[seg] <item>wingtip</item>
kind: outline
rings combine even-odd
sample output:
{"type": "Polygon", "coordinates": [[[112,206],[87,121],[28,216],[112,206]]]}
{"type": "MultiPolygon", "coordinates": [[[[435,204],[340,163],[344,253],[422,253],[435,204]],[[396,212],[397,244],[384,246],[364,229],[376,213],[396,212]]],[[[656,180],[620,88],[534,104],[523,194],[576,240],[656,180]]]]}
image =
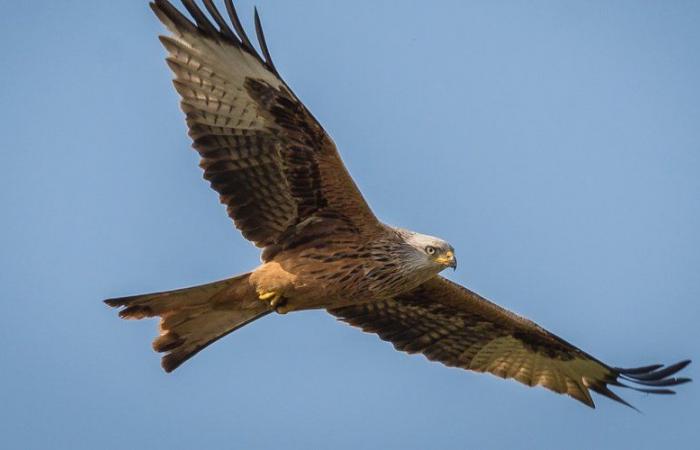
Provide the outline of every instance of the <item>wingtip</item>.
{"type": "Polygon", "coordinates": [[[588,407],[594,410],[596,409],[596,405],[594,401],[590,397],[587,399],[580,398],[572,396],[572,397],[588,407]]]}
{"type": "MultiPolygon", "coordinates": [[[[649,394],[674,395],[676,394],[675,390],[664,388],[670,386],[676,386],[690,382],[692,379],[688,377],[672,377],[678,372],[682,370],[690,364],[692,360],[688,359],[676,363],[665,366],[661,364],[657,364],[635,368],[621,369],[615,369],[618,374],[616,379],[609,383],[616,386],[630,389],[649,394]],[[622,383],[624,381],[629,384],[622,383]]],[[[640,412],[642,412],[617,396],[608,389],[604,387],[604,392],[599,392],[640,412]]]]}
{"type": "Polygon", "coordinates": [[[225,6],[232,24],[241,41],[242,46],[249,52],[253,54],[256,54],[255,50],[243,26],[241,22],[232,0],[225,0],[225,6]]]}
{"type": "Polygon", "coordinates": [[[267,66],[274,74],[279,76],[278,72],[273,61],[267,44],[262,25],[259,13],[257,7],[254,7],[254,22],[257,39],[263,54],[264,60],[267,66]]]}
{"type": "Polygon", "coordinates": [[[674,378],[669,378],[687,367],[691,362],[690,358],[676,363],[665,366],[660,364],[642,367],[628,369],[624,368],[614,368],[624,379],[635,383],[650,385],[673,382],[674,378]]]}

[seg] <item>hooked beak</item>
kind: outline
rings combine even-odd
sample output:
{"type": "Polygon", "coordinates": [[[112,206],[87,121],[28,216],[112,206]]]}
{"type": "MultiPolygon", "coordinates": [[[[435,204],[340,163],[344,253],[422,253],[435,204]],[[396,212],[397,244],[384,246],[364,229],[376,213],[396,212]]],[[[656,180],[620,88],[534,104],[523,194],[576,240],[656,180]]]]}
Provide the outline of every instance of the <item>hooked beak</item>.
{"type": "Polygon", "coordinates": [[[453,251],[447,251],[444,255],[437,258],[435,260],[437,263],[447,267],[453,268],[455,271],[457,267],[457,260],[455,256],[453,251]]]}

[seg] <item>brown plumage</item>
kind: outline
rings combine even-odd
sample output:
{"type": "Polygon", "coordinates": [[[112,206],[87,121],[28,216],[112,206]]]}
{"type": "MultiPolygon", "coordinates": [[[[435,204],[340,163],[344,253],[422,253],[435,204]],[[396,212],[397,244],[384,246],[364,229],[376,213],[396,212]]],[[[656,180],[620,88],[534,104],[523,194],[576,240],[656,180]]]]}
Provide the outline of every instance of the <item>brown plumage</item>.
{"type": "Polygon", "coordinates": [[[182,0],[194,22],[165,0],[157,0],[150,6],[172,35],[162,38],[194,146],[200,155],[205,178],[218,193],[239,231],[262,250],[262,265],[250,273],[206,285],[173,291],[107,300],[108,305],[122,308],[119,316],[129,319],[160,317],[160,336],[152,343],[155,351],[165,353],[161,364],[168,373],[217,339],[268,313],[324,308],[340,319],[393,343],[398,350],[424,354],[427,358],[449,365],[517,380],[528,385],[540,385],[593,406],[589,389],[626,404],[608,386],[622,386],[653,393],[673,393],[667,388],[690,380],[671,377],[688,364],[688,360],[666,367],[656,365],[627,370],[610,367],[531,322],[501,308],[438,275],[444,268],[457,266],[453,248],[443,240],[382,224],[373,214],[343,164],[331,138],[281,78],[272,62],[257,12],[255,16],[256,33],[263,57],[256,51],[242,26],[231,0],[225,0],[229,24],[211,0],[204,0],[206,14],[194,0],[182,0]]]}

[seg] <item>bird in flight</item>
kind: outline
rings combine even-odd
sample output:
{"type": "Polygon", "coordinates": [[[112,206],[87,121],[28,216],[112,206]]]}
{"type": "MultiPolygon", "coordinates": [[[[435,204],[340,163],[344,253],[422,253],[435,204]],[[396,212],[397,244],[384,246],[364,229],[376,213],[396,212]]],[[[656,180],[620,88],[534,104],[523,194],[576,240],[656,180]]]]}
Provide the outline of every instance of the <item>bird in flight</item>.
{"type": "Polygon", "coordinates": [[[689,360],[666,366],[658,364],[626,369],[609,366],[523,317],[508,311],[438,274],[445,269],[458,267],[454,248],[443,239],[384,224],[373,214],[344,165],[331,138],[280,76],[271,58],[256,10],[255,29],[261,53],[257,51],[243,28],[231,0],[225,0],[228,21],[211,0],[202,0],[207,13],[193,0],[181,0],[191,19],[166,0],[156,0],[149,5],[171,34],[159,37],[168,54],[166,61],[171,69],[194,147],[200,155],[204,177],[218,193],[236,227],[261,250],[261,265],[251,272],[208,284],[178,290],[105,300],[108,305],[121,308],[119,316],[128,320],[160,316],[160,335],[152,342],[155,351],[164,353],[161,366],[169,373],[202,349],[235,330],[272,312],[283,313],[321,308],[340,319],[392,343],[397,350],[420,354],[446,365],[517,380],[529,386],[539,385],[594,407],[590,390],[630,406],[610,386],[658,394],[673,394],[669,387],[691,381],[673,376],[689,364],[689,360]]]}

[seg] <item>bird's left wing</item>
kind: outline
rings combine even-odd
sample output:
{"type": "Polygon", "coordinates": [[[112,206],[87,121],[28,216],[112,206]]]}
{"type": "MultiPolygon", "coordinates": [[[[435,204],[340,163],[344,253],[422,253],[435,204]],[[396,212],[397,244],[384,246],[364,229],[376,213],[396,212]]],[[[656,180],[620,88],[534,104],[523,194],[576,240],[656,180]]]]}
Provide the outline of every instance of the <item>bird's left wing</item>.
{"type": "Polygon", "coordinates": [[[568,395],[594,408],[589,389],[626,405],[631,406],[610,390],[607,386],[625,387],[648,393],[667,394],[675,393],[668,388],[691,380],[687,378],[672,378],[674,374],[684,368],[691,361],[684,361],[668,366],[656,365],[627,369],[610,367],[532,322],[494,304],[463,287],[438,276],[409,292],[391,299],[328,310],[331,314],[348,323],[379,335],[381,339],[391,342],[397,350],[425,355],[429,360],[478,372],[488,372],[503,378],[512,378],[529,386],[539,385],[556,392],[568,395]]]}
{"type": "Polygon", "coordinates": [[[193,0],[181,0],[192,21],[166,0],[155,0],[150,6],[172,35],[159,38],[168,52],[167,62],[175,75],[174,85],[180,95],[194,147],[200,155],[204,176],[219,194],[237,228],[254,244],[265,249],[263,259],[269,258],[277,250],[331,234],[347,231],[368,236],[383,229],[366,202],[345,167],[331,138],[281,78],[272,62],[257,13],[255,17],[255,28],[262,54],[258,53],[241,25],[232,0],[224,1],[230,21],[225,19],[212,0],[203,0],[204,10],[193,0]]]}

